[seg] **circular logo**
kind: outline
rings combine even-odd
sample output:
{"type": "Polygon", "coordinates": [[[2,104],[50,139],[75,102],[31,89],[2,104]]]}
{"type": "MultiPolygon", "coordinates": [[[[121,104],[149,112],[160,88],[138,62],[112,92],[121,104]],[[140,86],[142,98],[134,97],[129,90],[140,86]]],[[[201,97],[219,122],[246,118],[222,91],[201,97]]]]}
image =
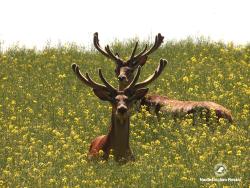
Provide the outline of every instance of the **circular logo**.
{"type": "Polygon", "coordinates": [[[225,175],[226,175],[227,171],[227,169],[226,165],[222,163],[219,163],[214,166],[214,171],[216,176],[221,177],[225,175]]]}

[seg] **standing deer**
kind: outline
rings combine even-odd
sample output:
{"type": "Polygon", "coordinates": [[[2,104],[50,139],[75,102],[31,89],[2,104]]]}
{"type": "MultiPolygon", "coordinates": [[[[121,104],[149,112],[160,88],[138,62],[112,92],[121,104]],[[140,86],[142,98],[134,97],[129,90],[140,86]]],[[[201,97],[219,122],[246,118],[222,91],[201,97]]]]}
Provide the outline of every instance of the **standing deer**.
{"type": "MultiPolygon", "coordinates": [[[[207,112],[206,117],[208,121],[211,110],[214,110],[218,119],[220,118],[224,118],[232,122],[232,116],[230,110],[229,110],[222,106],[213,102],[207,101],[198,101],[200,102],[192,101],[187,101],[171,100],[164,96],[152,95],[146,95],[141,101],[141,105],[146,105],[147,109],[154,108],[157,115],[159,111],[171,113],[176,116],[176,115],[194,113],[194,114],[198,113],[203,110],[207,112]]],[[[139,66],[143,66],[146,62],[148,55],[149,55],[158,49],[163,42],[164,37],[160,33],[155,37],[155,41],[153,46],[147,51],[147,44],[141,52],[135,55],[138,44],[138,42],[136,42],[135,46],[132,52],[129,60],[125,61],[120,58],[118,52],[114,55],[111,51],[109,46],[107,45],[104,49],[100,47],[98,36],[98,33],[96,32],[93,40],[95,48],[105,56],[110,59],[114,61],[116,65],[115,73],[118,78],[119,82],[119,89],[125,88],[132,80],[134,73],[135,69],[139,66]]]]}
{"type": "Polygon", "coordinates": [[[107,135],[103,135],[96,138],[92,141],[89,151],[88,156],[90,159],[98,157],[100,149],[104,152],[103,159],[108,159],[111,148],[114,152],[114,157],[116,161],[125,162],[129,160],[133,160],[134,157],[130,148],[129,143],[130,111],[131,105],[134,101],[142,99],[146,94],[148,92],[148,88],[144,88],[154,80],[160,75],[165,65],[165,61],[161,60],[161,61],[156,71],[149,78],[142,82],[137,83],[140,75],[140,65],[133,79],[128,86],[121,90],[120,89],[116,89],[105,80],[100,68],[99,71],[99,76],[104,85],[97,83],[86,73],[86,77],[82,75],[79,69],[79,66],[75,64],[72,65],[72,69],[80,80],[86,85],[92,88],[96,96],[100,99],[104,101],[108,101],[111,103],[112,107],[111,124],[109,133],[107,135]]]}

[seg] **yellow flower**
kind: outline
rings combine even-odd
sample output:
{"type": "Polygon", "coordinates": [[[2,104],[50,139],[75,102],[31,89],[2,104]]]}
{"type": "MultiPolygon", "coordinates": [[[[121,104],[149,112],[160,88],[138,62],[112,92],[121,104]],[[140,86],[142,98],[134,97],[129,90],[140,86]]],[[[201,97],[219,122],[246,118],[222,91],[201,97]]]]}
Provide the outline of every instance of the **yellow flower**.
{"type": "Polygon", "coordinates": [[[16,116],[11,116],[10,120],[11,119],[13,121],[17,120],[16,119],[16,116]]]}
{"type": "Polygon", "coordinates": [[[237,156],[241,156],[242,155],[241,150],[238,150],[236,154],[237,156]]]}
{"type": "Polygon", "coordinates": [[[157,129],[153,129],[153,133],[158,133],[158,130],[157,129]]]}
{"type": "Polygon", "coordinates": [[[196,57],[193,56],[191,59],[191,62],[196,63],[197,61],[196,57]]]}
{"type": "Polygon", "coordinates": [[[202,155],[198,157],[200,158],[199,159],[202,161],[203,161],[207,158],[203,155],[202,155]]]}
{"type": "Polygon", "coordinates": [[[32,108],[31,107],[27,107],[26,109],[29,113],[33,114],[34,112],[32,108]]]}
{"type": "Polygon", "coordinates": [[[56,183],[56,180],[52,178],[50,180],[49,178],[49,183],[52,184],[56,183]]]}
{"type": "Polygon", "coordinates": [[[103,150],[99,150],[98,154],[99,152],[99,156],[103,156],[104,155],[104,151],[103,150]]]}
{"type": "Polygon", "coordinates": [[[181,177],[181,180],[184,181],[188,180],[188,178],[184,176],[185,177],[181,177]]]}
{"type": "Polygon", "coordinates": [[[66,78],[66,74],[61,74],[57,77],[61,79],[62,79],[66,78]]]}
{"type": "Polygon", "coordinates": [[[15,105],[16,103],[15,99],[14,101],[13,99],[11,102],[12,105],[15,105]]]}
{"type": "Polygon", "coordinates": [[[75,123],[78,124],[79,124],[80,120],[80,118],[75,117],[74,120],[75,123]]]}
{"type": "Polygon", "coordinates": [[[150,155],[148,153],[144,153],[144,157],[148,157],[150,155]]]}
{"type": "Polygon", "coordinates": [[[156,140],[155,143],[155,145],[160,145],[161,142],[158,140],[156,140]]]}
{"type": "Polygon", "coordinates": [[[185,83],[188,83],[189,82],[189,78],[186,76],[185,76],[182,78],[185,83]]]}
{"type": "Polygon", "coordinates": [[[192,93],[194,90],[191,86],[188,90],[189,93],[192,93]]]}

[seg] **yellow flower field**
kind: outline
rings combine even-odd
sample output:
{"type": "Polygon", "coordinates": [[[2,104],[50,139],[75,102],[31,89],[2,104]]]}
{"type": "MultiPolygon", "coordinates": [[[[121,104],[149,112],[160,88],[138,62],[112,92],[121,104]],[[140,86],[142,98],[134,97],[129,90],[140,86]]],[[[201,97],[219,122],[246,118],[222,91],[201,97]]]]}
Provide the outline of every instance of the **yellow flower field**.
{"type": "MultiPolygon", "coordinates": [[[[107,161],[87,162],[87,153],[92,139],[99,135],[107,133],[110,122],[111,112],[111,107],[109,103],[100,101],[91,90],[78,80],[71,69],[71,63],[77,63],[83,72],[88,72],[94,79],[99,80],[97,68],[102,68],[104,74],[113,85],[118,85],[114,72],[115,64],[107,59],[97,52],[72,45],[45,48],[41,51],[16,47],[0,53],[0,187],[228,187],[249,187],[249,165],[250,91],[250,45],[237,46],[232,43],[227,44],[200,39],[194,40],[189,39],[178,42],[168,41],[156,52],[150,56],[147,63],[142,69],[142,79],[150,75],[155,68],[161,57],[167,59],[169,63],[160,78],[150,85],[150,93],[165,95],[172,99],[185,100],[207,100],[216,102],[231,110],[234,120],[232,124],[222,119],[218,122],[212,118],[209,126],[204,121],[200,121],[194,126],[191,115],[175,121],[169,116],[162,114],[159,121],[154,114],[143,109],[139,112],[133,109],[131,115],[131,122],[130,145],[136,157],[135,162],[130,162],[124,165],[117,164],[112,157],[107,161]],[[217,178],[214,171],[215,164],[224,163],[227,168],[227,174],[222,178],[240,178],[240,181],[204,182],[199,178],[217,178]],[[213,126],[214,132],[208,127],[213,126]]],[[[112,47],[124,57],[128,57],[134,44],[131,40],[126,43],[114,43],[112,47]]]]}

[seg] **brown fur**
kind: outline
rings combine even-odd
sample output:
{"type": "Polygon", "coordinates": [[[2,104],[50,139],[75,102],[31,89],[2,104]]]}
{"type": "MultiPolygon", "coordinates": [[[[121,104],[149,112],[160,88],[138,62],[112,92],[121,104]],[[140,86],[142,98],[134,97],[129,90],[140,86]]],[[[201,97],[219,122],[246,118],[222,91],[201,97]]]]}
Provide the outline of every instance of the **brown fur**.
{"type": "Polygon", "coordinates": [[[108,159],[110,152],[111,148],[114,152],[114,156],[115,160],[121,162],[130,160],[134,158],[131,150],[129,144],[129,104],[125,103],[124,101],[127,97],[124,95],[117,95],[116,98],[119,102],[115,104],[112,104],[112,109],[111,124],[110,129],[108,134],[106,135],[99,136],[92,141],[89,151],[88,156],[89,159],[92,159],[99,158],[99,151],[101,150],[104,152],[103,159],[108,159]],[[119,113],[118,110],[121,106],[127,110],[127,111],[123,113],[119,113]]]}
{"type": "Polygon", "coordinates": [[[207,101],[184,101],[168,99],[168,98],[164,96],[154,95],[146,95],[141,101],[141,105],[145,105],[148,109],[152,106],[155,110],[155,111],[157,115],[160,111],[162,112],[166,112],[174,114],[172,115],[184,114],[182,115],[199,112],[197,111],[202,110],[206,110],[208,115],[213,109],[218,119],[223,118],[227,119],[229,122],[233,122],[232,116],[230,110],[227,109],[221,105],[218,104],[213,102],[207,101]]]}
{"type": "Polygon", "coordinates": [[[114,131],[112,128],[108,134],[109,135],[105,135],[99,136],[92,141],[89,149],[88,158],[89,159],[91,160],[100,158],[100,157],[105,160],[106,160],[110,157],[109,156],[112,149],[114,151],[113,155],[114,153],[115,160],[121,162],[125,162],[129,160],[134,160],[134,156],[130,148],[129,143],[129,137],[127,140],[126,148],[124,153],[119,153],[115,152],[114,147],[115,149],[114,136],[114,131]],[[99,153],[101,149],[104,153],[104,154],[102,157],[99,153]]]}
{"type": "Polygon", "coordinates": [[[88,158],[90,159],[96,157],[100,156],[99,155],[99,151],[104,149],[104,146],[107,142],[107,137],[108,139],[107,135],[101,135],[103,136],[99,136],[92,141],[90,146],[89,151],[88,158]]]}

